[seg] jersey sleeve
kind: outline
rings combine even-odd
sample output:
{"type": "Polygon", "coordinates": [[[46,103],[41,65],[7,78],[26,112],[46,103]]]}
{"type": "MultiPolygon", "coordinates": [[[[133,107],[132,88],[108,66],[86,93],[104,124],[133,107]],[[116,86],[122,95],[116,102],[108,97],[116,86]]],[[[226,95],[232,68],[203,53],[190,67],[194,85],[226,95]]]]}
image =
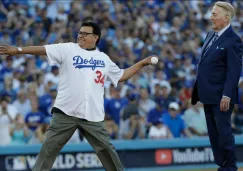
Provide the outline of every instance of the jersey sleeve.
{"type": "Polygon", "coordinates": [[[68,46],[68,44],[66,43],[58,43],[60,44],[45,45],[46,52],[47,56],[47,60],[50,66],[57,65],[62,65],[60,64],[64,61],[63,60],[62,54],[66,53],[63,51],[67,50],[68,46]]]}
{"type": "Polygon", "coordinates": [[[108,77],[112,82],[115,87],[117,87],[118,82],[122,76],[124,72],[124,69],[120,69],[115,63],[110,60],[110,65],[108,71],[108,77]]]}

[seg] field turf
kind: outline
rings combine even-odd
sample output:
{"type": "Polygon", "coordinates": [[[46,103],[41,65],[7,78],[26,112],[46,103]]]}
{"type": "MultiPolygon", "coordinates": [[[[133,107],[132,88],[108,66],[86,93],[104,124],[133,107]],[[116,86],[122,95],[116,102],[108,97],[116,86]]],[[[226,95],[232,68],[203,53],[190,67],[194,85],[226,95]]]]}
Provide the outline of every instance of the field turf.
{"type": "MultiPolygon", "coordinates": [[[[217,169],[191,169],[193,170],[189,169],[191,170],[177,170],[178,171],[217,171],[217,169]]],[[[243,171],[243,168],[239,168],[238,171],[243,171]]],[[[175,171],[176,171],[176,170],[175,170],[175,171]]]]}

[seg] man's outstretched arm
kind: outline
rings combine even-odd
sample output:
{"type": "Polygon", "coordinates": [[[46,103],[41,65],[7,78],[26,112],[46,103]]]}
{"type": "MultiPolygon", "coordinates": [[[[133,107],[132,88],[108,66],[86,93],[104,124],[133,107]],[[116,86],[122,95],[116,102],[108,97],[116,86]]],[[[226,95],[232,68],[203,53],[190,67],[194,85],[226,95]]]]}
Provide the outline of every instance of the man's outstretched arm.
{"type": "Polygon", "coordinates": [[[11,55],[9,56],[20,54],[24,54],[41,55],[46,55],[46,50],[44,46],[31,46],[23,47],[18,49],[18,47],[11,46],[4,44],[2,45],[0,45],[0,55],[11,55]]]}
{"type": "Polygon", "coordinates": [[[124,70],[124,72],[122,76],[119,81],[120,82],[125,81],[132,77],[135,74],[141,69],[145,66],[153,64],[151,62],[151,58],[153,57],[157,57],[155,56],[150,56],[138,62],[132,66],[124,70]]]}

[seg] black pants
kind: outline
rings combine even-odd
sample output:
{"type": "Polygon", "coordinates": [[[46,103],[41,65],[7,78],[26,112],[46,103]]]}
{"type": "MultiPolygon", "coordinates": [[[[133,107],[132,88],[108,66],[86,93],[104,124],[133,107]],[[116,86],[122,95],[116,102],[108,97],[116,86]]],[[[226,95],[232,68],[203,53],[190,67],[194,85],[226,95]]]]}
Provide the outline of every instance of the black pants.
{"type": "Polygon", "coordinates": [[[224,112],[220,111],[220,105],[209,105],[205,104],[204,107],[204,111],[205,111],[208,130],[208,132],[216,164],[220,166],[218,170],[219,171],[236,171],[237,169],[236,163],[235,146],[235,141],[233,133],[232,135],[231,122],[231,116],[233,109],[234,105],[230,105],[230,109],[228,111],[224,112]]]}

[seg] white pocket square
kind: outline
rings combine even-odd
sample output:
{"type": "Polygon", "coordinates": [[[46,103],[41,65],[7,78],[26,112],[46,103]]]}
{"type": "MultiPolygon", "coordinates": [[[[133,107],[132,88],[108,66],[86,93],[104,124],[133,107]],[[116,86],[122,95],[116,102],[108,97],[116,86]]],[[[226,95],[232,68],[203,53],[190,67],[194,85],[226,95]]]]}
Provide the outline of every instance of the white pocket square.
{"type": "Polygon", "coordinates": [[[216,49],[224,50],[224,48],[219,48],[217,45],[216,49]]]}

